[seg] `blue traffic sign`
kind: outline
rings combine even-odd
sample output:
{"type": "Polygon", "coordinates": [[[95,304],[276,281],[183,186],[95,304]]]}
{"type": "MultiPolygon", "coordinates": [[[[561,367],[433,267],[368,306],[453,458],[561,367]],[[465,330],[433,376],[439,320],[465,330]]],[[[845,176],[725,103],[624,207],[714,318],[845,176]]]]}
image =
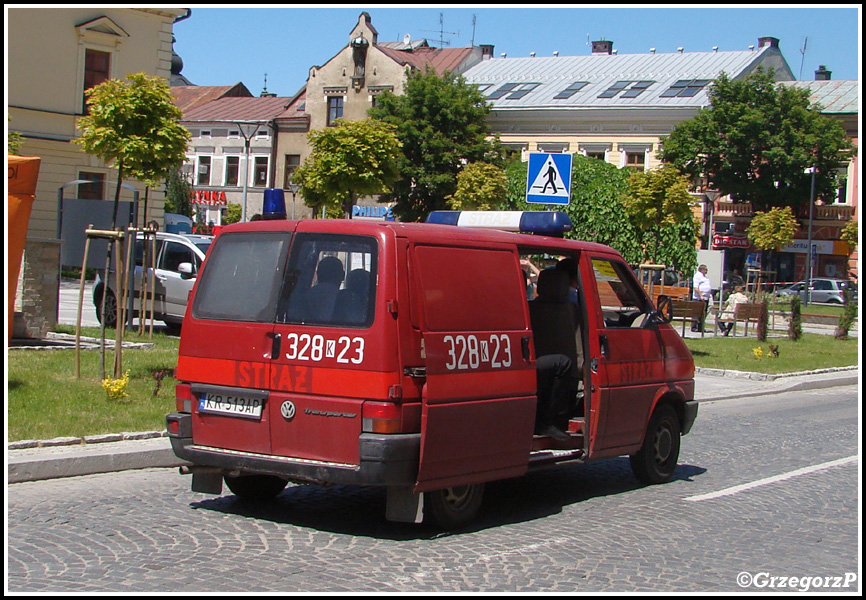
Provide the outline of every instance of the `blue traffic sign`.
{"type": "Polygon", "coordinates": [[[526,197],[528,203],[563,205],[569,204],[571,187],[572,155],[564,153],[530,153],[529,158],[526,197]]]}

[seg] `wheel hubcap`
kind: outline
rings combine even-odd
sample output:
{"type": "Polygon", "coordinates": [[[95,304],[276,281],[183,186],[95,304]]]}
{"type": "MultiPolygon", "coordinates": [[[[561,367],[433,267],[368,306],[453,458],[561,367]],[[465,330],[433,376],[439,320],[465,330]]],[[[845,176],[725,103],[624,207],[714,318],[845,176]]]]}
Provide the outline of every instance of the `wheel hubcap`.
{"type": "Polygon", "coordinates": [[[664,463],[670,456],[672,445],[672,438],[671,433],[667,427],[660,427],[656,433],[654,446],[655,450],[656,460],[659,463],[664,463]]]}

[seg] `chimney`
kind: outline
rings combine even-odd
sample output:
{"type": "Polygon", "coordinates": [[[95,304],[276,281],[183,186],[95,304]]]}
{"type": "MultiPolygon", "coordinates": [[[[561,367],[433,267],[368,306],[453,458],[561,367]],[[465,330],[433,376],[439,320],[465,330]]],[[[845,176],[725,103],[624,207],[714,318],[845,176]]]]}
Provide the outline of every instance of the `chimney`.
{"type": "Polygon", "coordinates": [[[779,39],[772,37],[759,37],[758,40],[758,47],[761,48],[767,46],[778,49],[779,47],[779,39]]]}
{"type": "Polygon", "coordinates": [[[605,54],[609,55],[612,53],[613,45],[613,41],[602,40],[600,41],[592,41],[592,54],[605,54]]]}
{"type": "Polygon", "coordinates": [[[482,60],[487,60],[493,58],[494,49],[494,45],[484,45],[480,45],[481,50],[482,60]]]}
{"type": "Polygon", "coordinates": [[[826,81],[831,80],[832,71],[827,70],[825,65],[820,65],[818,69],[814,72],[816,81],[826,81]]]}

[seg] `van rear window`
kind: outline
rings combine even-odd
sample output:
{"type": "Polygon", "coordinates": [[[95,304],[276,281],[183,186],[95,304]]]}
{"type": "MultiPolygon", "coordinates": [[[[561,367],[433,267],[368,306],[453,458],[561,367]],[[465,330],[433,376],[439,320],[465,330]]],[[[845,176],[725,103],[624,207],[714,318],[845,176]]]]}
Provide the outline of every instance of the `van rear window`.
{"type": "Polygon", "coordinates": [[[246,232],[242,233],[227,233],[220,236],[213,247],[194,299],[193,314],[196,318],[207,319],[259,322],[273,322],[275,315],[291,234],[286,232],[246,232]]]}
{"type": "Polygon", "coordinates": [[[276,322],[346,327],[365,327],[370,325],[374,318],[376,287],[377,283],[378,245],[375,238],[364,236],[353,236],[333,234],[297,234],[293,243],[285,283],[276,322]]]}

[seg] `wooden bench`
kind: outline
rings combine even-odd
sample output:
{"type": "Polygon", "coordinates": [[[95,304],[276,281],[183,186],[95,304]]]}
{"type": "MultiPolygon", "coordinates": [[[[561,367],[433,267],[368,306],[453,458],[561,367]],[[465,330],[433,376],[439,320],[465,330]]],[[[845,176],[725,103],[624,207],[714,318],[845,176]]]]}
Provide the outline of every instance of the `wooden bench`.
{"type": "MultiPolygon", "coordinates": [[[[685,338],[685,329],[686,323],[699,322],[703,323],[705,315],[706,305],[703,301],[672,300],[673,316],[672,320],[677,321],[682,321],[682,331],[681,335],[685,338]]],[[[701,336],[704,337],[704,327],[702,327],[701,336]]]]}
{"type": "Polygon", "coordinates": [[[736,336],[737,324],[740,320],[744,322],[744,336],[748,337],[748,327],[750,322],[754,322],[756,325],[761,315],[761,304],[755,303],[740,303],[735,306],[733,320],[734,324],[733,329],[733,335],[736,336]]]}
{"type": "Polygon", "coordinates": [[[655,286],[652,292],[652,299],[654,306],[658,306],[658,297],[661,295],[666,295],[675,301],[688,301],[691,295],[691,291],[688,287],[666,286],[663,288],[660,286],[655,286]]]}

